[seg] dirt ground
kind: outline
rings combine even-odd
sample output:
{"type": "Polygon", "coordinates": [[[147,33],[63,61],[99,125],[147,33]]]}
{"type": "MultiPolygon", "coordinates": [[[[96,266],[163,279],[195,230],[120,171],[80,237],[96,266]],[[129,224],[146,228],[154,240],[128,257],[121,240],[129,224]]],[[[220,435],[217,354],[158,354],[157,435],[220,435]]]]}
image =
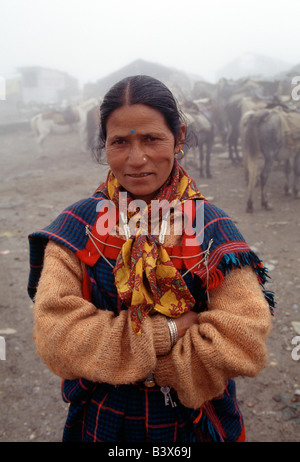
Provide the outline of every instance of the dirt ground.
{"type": "MultiPolygon", "coordinates": [[[[27,234],[50,223],[64,208],[77,200],[88,196],[106,176],[106,168],[95,163],[91,156],[80,152],[77,134],[53,135],[46,140],[44,154],[39,154],[32,134],[26,130],[13,133],[0,135],[1,181],[0,280],[1,288],[0,335],[5,341],[6,360],[0,360],[0,442],[60,442],[68,406],[62,402],[60,392],[60,379],[51,373],[36,354],[32,337],[33,307],[26,290],[29,266],[27,234]]],[[[269,196],[273,204],[273,210],[266,212],[261,209],[258,188],[255,203],[255,211],[252,215],[245,212],[245,183],[242,165],[232,165],[226,153],[219,147],[212,155],[212,179],[200,179],[197,175],[197,166],[190,161],[190,172],[196,180],[202,192],[213,202],[232,216],[249,244],[256,250],[269,268],[272,282],[268,283],[268,288],[275,291],[277,303],[272,332],[268,340],[269,363],[257,378],[238,378],[237,383],[238,399],[245,418],[248,442],[291,442],[300,441],[300,353],[296,354],[294,341],[300,340],[300,251],[300,201],[283,195],[284,176],[279,165],[272,172],[268,186],[269,196]]]]}

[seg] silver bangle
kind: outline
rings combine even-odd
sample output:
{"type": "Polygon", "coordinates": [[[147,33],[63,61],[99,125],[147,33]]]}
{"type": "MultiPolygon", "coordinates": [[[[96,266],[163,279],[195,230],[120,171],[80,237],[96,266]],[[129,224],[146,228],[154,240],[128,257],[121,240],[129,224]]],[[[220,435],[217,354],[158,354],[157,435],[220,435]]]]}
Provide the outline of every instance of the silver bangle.
{"type": "Polygon", "coordinates": [[[170,331],[171,339],[171,347],[172,347],[177,343],[178,337],[178,332],[177,327],[175,322],[172,318],[168,318],[168,326],[170,331]]]}

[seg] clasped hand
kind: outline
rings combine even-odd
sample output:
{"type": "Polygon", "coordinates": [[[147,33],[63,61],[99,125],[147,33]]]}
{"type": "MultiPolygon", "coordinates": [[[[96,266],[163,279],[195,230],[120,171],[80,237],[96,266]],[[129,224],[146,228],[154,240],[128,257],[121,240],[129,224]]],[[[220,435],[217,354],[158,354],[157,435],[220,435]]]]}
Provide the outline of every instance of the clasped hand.
{"type": "Polygon", "coordinates": [[[191,326],[198,323],[198,318],[199,314],[195,312],[191,311],[188,311],[180,316],[179,318],[174,319],[178,332],[178,338],[182,337],[191,326]]]}

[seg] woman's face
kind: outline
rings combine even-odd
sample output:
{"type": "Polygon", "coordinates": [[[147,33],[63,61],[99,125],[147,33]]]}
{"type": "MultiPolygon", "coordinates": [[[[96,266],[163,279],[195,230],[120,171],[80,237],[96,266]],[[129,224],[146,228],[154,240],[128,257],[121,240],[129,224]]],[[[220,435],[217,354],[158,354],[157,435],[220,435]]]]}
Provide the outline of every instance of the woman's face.
{"type": "MultiPolygon", "coordinates": [[[[173,135],[166,122],[164,117],[157,109],[141,104],[125,105],[117,109],[109,116],[106,126],[107,133],[106,146],[107,160],[113,173],[124,189],[132,194],[135,199],[141,199],[148,202],[154,197],[159,189],[165,182],[172,171],[174,160],[174,154],[179,152],[183,143],[176,143],[173,135]]],[[[185,126],[182,123],[178,139],[184,141],[185,126]]]]}

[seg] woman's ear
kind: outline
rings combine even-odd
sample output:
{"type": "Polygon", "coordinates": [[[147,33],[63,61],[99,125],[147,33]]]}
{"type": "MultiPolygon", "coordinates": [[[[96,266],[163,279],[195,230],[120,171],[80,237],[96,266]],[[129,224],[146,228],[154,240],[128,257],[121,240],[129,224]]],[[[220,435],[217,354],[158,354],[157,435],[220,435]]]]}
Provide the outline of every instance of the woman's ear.
{"type": "Polygon", "coordinates": [[[180,128],[176,139],[175,150],[175,154],[178,154],[183,147],[185,142],[186,128],[186,126],[183,122],[180,126],[180,128]]]}

